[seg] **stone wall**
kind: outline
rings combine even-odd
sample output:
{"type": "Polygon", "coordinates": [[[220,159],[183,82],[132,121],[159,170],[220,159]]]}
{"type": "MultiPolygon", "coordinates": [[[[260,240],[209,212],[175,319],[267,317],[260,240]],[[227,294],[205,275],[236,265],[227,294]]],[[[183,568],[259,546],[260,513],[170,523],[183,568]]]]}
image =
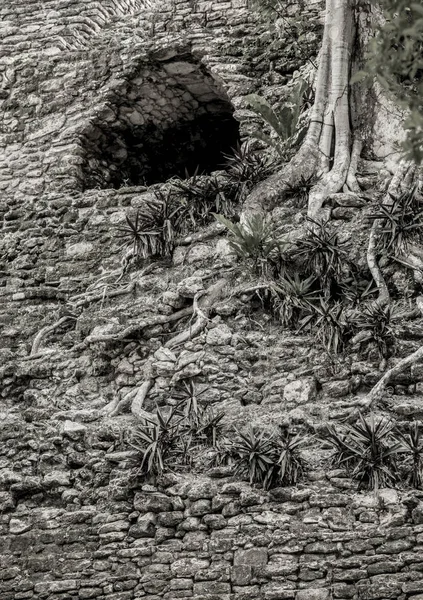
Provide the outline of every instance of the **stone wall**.
{"type": "Polygon", "coordinates": [[[160,488],[137,481],[132,452],[121,450],[119,428],[97,427],[94,431],[88,422],[61,420],[47,426],[40,435],[39,424],[31,423],[28,412],[24,418],[4,423],[1,430],[0,471],[0,527],[0,600],[77,600],[81,599],[112,600],[193,598],[197,600],[374,600],[420,598],[423,590],[423,504],[417,496],[401,498],[397,491],[384,489],[377,494],[354,492],[353,485],[340,471],[315,471],[308,481],[293,488],[279,488],[267,493],[240,482],[189,475],[167,475],[160,488]]]}

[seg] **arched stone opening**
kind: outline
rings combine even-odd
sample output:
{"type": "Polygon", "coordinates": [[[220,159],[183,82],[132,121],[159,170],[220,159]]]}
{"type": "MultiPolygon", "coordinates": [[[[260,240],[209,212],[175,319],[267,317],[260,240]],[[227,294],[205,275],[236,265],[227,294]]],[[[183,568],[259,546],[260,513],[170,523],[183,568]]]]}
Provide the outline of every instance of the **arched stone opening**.
{"type": "Polygon", "coordinates": [[[233,116],[234,109],[223,89],[199,62],[195,61],[190,54],[179,54],[171,59],[155,62],[132,80],[116,96],[114,100],[84,132],[82,141],[84,148],[83,154],[82,175],[84,189],[101,188],[118,188],[125,185],[148,185],[165,181],[173,176],[184,177],[187,171],[190,175],[198,168],[199,172],[208,173],[223,167],[225,155],[239,142],[239,123],[233,116]]]}

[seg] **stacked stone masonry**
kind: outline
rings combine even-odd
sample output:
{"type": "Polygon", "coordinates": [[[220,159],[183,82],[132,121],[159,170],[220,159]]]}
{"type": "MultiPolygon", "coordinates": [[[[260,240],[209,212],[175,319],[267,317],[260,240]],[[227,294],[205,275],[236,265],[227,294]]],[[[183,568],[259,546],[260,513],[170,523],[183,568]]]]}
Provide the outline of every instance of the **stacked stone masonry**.
{"type": "MultiPolygon", "coordinates": [[[[122,443],[122,433],[133,425],[128,414],[111,421],[103,418],[104,405],[142,384],[147,357],[151,355],[155,382],[146,409],[153,409],[174,382],[194,376],[205,402],[236,416],[242,425],[270,415],[302,423],[349,415],[344,397],[359,385],[370,386],[379,376],[377,365],[352,359],[334,374],[328,372],[320,352],[306,337],[282,337],[258,323],[257,330],[241,330],[252,323],[236,317],[241,304],[222,302],[206,332],[176,352],[162,353],[160,341],[166,329],[120,346],[75,350],[88,335],[116,333],[161,311],[166,315],[184,305],[212,264],[232,265],[224,240],[176,248],[170,277],[164,266],[150,277],[132,276],[132,295],[102,298],[84,303],[80,296],[108,270],[120,269],[123,251],[113,230],[149,198],[141,177],[149,184],[169,174],[176,162],[151,175],[140,172],[132,150],[147,131],[155,143],[145,150],[144,163],[176,121],[190,131],[186,144],[199,151],[193,140],[205,134],[201,128],[192,133],[192,124],[213,116],[212,141],[231,130],[230,145],[258,124],[243,98],[256,91],[275,103],[299,74],[307,74],[307,56],[315,59],[321,32],[321,2],[309,2],[290,7],[291,14],[302,14],[308,23],[307,33],[293,45],[286,30],[270,28],[243,0],[191,2],[163,1],[158,14],[140,0],[3,0],[0,7],[0,226],[0,600],[112,600],[192,598],[196,600],[371,600],[423,598],[423,511],[418,494],[411,499],[385,489],[379,495],[356,493],[350,481],[335,471],[324,475],[316,463],[307,481],[294,488],[266,493],[230,479],[213,479],[192,475],[170,476],[161,489],[138,480],[132,454],[122,443]],[[71,318],[78,317],[47,337],[39,355],[30,358],[31,344],[40,330],[62,316],[71,318]],[[134,146],[128,146],[128,130],[137,132],[134,146]],[[323,392],[326,402],[314,402],[323,392]]],[[[405,395],[393,408],[400,418],[422,417],[421,403],[405,395]]],[[[404,394],[411,388],[422,390],[423,372],[419,367],[395,383],[404,394]]]]}
{"type": "Polygon", "coordinates": [[[16,419],[1,431],[1,465],[14,463],[15,469],[0,468],[0,506],[2,510],[0,548],[1,577],[0,596],[2,600],[46,599],[151,600],[179,598],[201,600],[302,600],[357,599],[364,600],[420,598],[423,587],[423,503],[417,499],[412,505],[393,489],[383,489],[377,494],[352,492],[352,483],[336,470],[325,474],[316,471],[309,482],[293,488],[277,488],[267,493],[240,482],[187,475],[169,475],[161,490],[151,485],[138,483],[131,468],[131,451],[116,451],[118,441],[105,428],[93,434],[88,425],[64,420],[41,437],[35,425],[16,419]]]}

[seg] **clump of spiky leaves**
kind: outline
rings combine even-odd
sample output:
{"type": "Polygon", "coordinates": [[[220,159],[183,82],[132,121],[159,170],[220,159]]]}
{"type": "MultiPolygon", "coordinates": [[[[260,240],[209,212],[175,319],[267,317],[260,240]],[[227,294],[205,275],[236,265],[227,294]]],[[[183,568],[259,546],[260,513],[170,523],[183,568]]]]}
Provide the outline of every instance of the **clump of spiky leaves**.
{"type": "Polygon", "coordinates": [[[248,478],[249,482],[259,484],[268,489],[276,485],[291,485],[296,484],[305,467],[305,463],[300,451],[306,440],[303,435],[291,433],[287,428],[279,428],[278,432],[259,431],[250,426],[246,431],[235,430],[235,436],[230,443],[231,460],[234,464],[234,473],[239,476],[248,478]]]}
{"type": "Polygon", "coordinates": [[[383,250],[396,256],[406,252],[409,244],[415,242],[421,242],[423,238],[423,208],[417,197],[417,183],[410,189],[397,197],[390,195],[391,202],[387,202],[379,206],[378,211],[368,217],[371,220],[384,220],[384,226],[380,238],[380,244],[383,250]]]}
{"type": "Polygon", "coordinates": [[[217,212],[222,214],[228,217],[232,217],[236,211],[236,207],[243,198],[243,193],[242,186],[230,181],[222,177],[200,175],[196,172],[193,176],[186,179],[172,179],[172,189],[178,197],[182,205],[187,220],[194,231],[197,228],[205,225],[212,219],[212,215],[217,212]]]}
{"type": "Polygon", "coordinates": [[[355,307],[369,300],[379,292],[374,282],[366,279],[360,278],[355,274],[352,275],[339,282],[339,286],[343,299],[345,299],[347,303],[354,307],[355,307]]]}
{"type": "Polygon", "coordinates": [[[332,464],[337,466],[346,468],[351,477],[358,482],[359,487],[371,489],[376,491],[381,488],[393,486],[398,479],[397,456],[402,447],[393,434],[394,422],[382,419],[376,420],[373,415],[366,419],[360,414],[357,424],[346,427],[331,427],[324,436],[325,440],[331,444],[334,450],[332,458],[332,464]]]}
{"type": "Polygon", "coordinates": [[[309,230],[308,237],[297,242],[296,256],[303,260],[306,270],[319,278],[325,296],[330,296],[332,284],[340,279],[344,269],[347,254],[345,248],[346,244],[340,241],[337,232],[330,232],[327,224],[308,219],[313,225],[309,230]]]}
{"type": "Polygon", "coordinates": [[[226,171],[229,177],[238,183],[243,184],[248,192],[253,186],[269,177],[276,169],[277,163],[266,155],[262,150],[254,150],[249,140],[233,149],[233,155],[224,154],[226,161],[226,171]]]}
{"type": "Polygon", "coordinates": [[[305,135],[307,129],[307,125],[299,126],[299,120],[303,107],[303,96],[310,83],[302,79],[292,90],[290,95],[283,107],[279,110],[274,110],[270,104],[262,97],[256,94],[247,95],[245,99],[251,109],[266,122],[273,132],[274,137],[267,135],[260,131],[254,131],[251,136],[256,138],[275,149],[283,160],[287,160],[291,152],[295,145],[300,144],[305,135]]]}
{"type": "Polygon", "coordinates": [[[382,306],[375,302],[361,307],[356,313],[351,320],[351,324],[356,333],[361,333],[360,338],[366,342],[371,341],[378,351],[380,358],[387,358],[395,345],[396,339],[394,324],[393,323],[395,315],[392,307],[388,305],[382,306]]]}
{"type": "Polygon", "coordinates": [[[304,177],[304,175],[301,175],[297,183],[292,185],[288,182],[285,182],[287,189],[285,193],[285,199],[293,198],[295,199],[297,206],[307,206],[309,195],[311,188],[315,186],[321,178],[321,176],[313,174],[308,177],[304,177]]]}
{"type": "Polygon", "coordinates": [[[138,209],[134,219],[127,216],[125,225],[117,227],[119,237],[124,238],[126,245],[131,245],[134,255],[144,259],[153,256],[169,256],[174,248],[177,235],[181,233],[185,227],[186,211],[184,207],[171,191],[164,192],[155,190],[151,199],[145,199],[143,206],[138,209]]]}
{"type": "Polygon", "coordinates": [[[350,336],[350,326],[346,316],[344,306],[339,302],[332,303],[320,296],[318,302],[314,303],[309,303],[309,314],[303,317],[299,323],[299,330],[308,330],[312,332],[330,355],[337,354],[343,351],[350,336]]]}
{"type": "Polygon", "coordinates": [[[244,261],[249,262],[253,271],[258,275],[265,277],[271,277],[280,267],[283,255],[287,249],[287,245],[278,236],[274,223],[268,218],[258,214],[254,214],[243,223],[234,223],[227,219],[221,215],[215,214],[216,219],[224,225],[230,232],[229,244],[231,249],[237,257],[244,261]]]}
{"type": "Polygon", "coordinates": [[[145,417],[140,419],[132,434],[131,446],[139,452],[141,460],[139,470],[140,474],[160,476],[163,472],[173,461],[178,448],[178,444],[181,436],[181,425],[183,418],[176,408],[171,408],[166,414],[157,407],[156,413],[151,418],[145,417]]]}
{"type": "Polygon", "coordinates": [[[287,273],[281,276],[271,288],[272,300],[272,309],[276,316],[283,326],[288,327],[297,327],[300,319],[310,313],[310,305],[316,304],[319,300],[319,291],[316,285],[316,278],[312,276],[302,279],[296,272],[292,277],[287,273]]]}
{"type": "Polygon", "coordinates": [[[423,481],[423,437],[421,425],[415,420],[409,427],[408,431],[404,432],[396,431],[396,438],[400,445],[402,451],[406,454],[404,467],[407,475],[407,482],[413,487],[421,490],[423,481]]]}

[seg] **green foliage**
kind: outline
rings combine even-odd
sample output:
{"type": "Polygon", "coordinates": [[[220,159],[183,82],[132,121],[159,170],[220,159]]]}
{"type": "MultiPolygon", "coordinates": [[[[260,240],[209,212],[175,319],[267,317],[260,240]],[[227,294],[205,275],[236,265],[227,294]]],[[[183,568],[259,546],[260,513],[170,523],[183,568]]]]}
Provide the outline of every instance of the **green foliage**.
{"type": "Polygon", "coordinates": [[[329,427],[324,439],[330,443],[334,450],[331,463],[339,467],[345,467],[352,478],[359,482],[359,487],[363,487],[377,491],[380,488],[393,486],[398,479],[397,454],[401,449],[401,445],[395,438],[393,431],[394,423],[381,419],[377,421],[372,415],[367,420],[360,414],[357,424],[347,427],[329,427]]]}
{"type": "Polygon", "coordinates": [[[301,80],[293,89],[285,105],[278,111],[274,110],[268,102],[262,97],[256,94],[247,95],[245,99],[251,110],[264,120],[274,133],[275,138],[267,135],[260,131],[255,131],[252,136],[270,146],[276,150],[284,161],[289,157],[290,152],[296,144],[300,144],[306,133],[307,129],[306,125],[299,127],[299,121],[300,115],[303,109],[303,97],[307,90],[310,86],[305,80],[301,80]]]}
{"type": "Polygon", "coordinates": [[[407,476],[408,483],[413,487],[421,490],[423,481],[423,437],[421,427],[416,421],[410,425],[409,430],[404,433],[398,431],[396,434],[396,438],[401,446],[401,450],[407,454],[405,461],[405,469],[407,476]]]}
{"type": "Polygon", "coordinates": [[[410,190],[405,192],[398,197],[391,196],[392,203],[388,204],[383,204],[379,206],[379,211],[367,217],[372,220],[378,220],[380,219],[384,221],[384,228],[380,237],[380,242],[382,246],[387,252],[391,252],[397,256],[407,251],[408,244],[414,242],[418,243],[422,241],[423,224],[423,215],[422,204],[418,201],[417,194],[417,183],[410,190]]]}
{"type": "Polygon", "coordinates": [[[242,260],[250,262],[255,273],[261,276],[269,277],[278,267],[280,263],[282,255],[287,246],[278,238],[275,227],[271,220],[258,214],[252,215],[244,224],[238,223],[233,223],[220,214],[214,217],[228,229],[231,234],[229,241],[230,246],[233,252],[242,260]]]}
{"type": "Polygon", "coordinates": [[[304,260],[307,271],[317,276],[320,280],[322,288],[326,296],[330,295],[330,287],[332,282],[340,279],[345,263],[346,256],[345,243],[339,242],[337,231],[330,233],[326,224],[309,219],[314,226],[309,231],[308,237],[297,242],[297,248],[296,255],[304,260]]]}
{"type": "Polygon", "coordinates": [[[235,466],[234,471],[236,475],[248,478],[251,484],[255,483],[260,484],[266,489],[279,485],[291,485],[296,484],[306,465],[300,453],[301,446],[307,441],[300,434],[294,435],[288,430],[280,428],[277,434],[257,430],[251,427],[244,431],[235,430],[235,437],[229,445],[231,458],[235,466]]]}
{"type": "Polygon", "coordinates": [[[275,171],[277,164],[261,151],[253,150],[251,143],[248,140],[245,144],[239,145],[234,149],[232,155],[224,155],[226,162],[226,170],[229,177],[239,184],[244,184],[248,192],[256,184],[264,180],[275,171]]]}
{"type": "Polygon", "coordinates": [[[281,276],[271,288],[273,311],[283,326],[288,327],[297,327],[300,319],[310,312],[310,305],[315,305],[319,298],[318,294],[319,290],[316,289],[316,278],[312,276],[305,279],[301,279],[297,272],[292,277],[287,274],[281,276]]]}
{"type": "Polygon", "coordinates": [[[423,8],[420,2],[408,2],[404,0],[382,0],[381,5],[384,10],[385,22],[379,29],[370,44],[366,67],[366,73],[376,77],[383,88],[394,96],[401,106],[407,110],[408,115],[405,122],[407,137],[405,148],[408,157],[420,164],[423,158],[423,8]]]}
{"type": "Polygon", "coordinates": [[[370,339],[376,347],[381,358],[387,358],[391,349],[394,345],[396,340],[395,331],[393,327],[393,310],[389,305],[381,306],[376,303],[372,303],[361,308],[354,317],[351,322],[353,329],[357,332],[369,332],[366,339],[370,339]]]}

